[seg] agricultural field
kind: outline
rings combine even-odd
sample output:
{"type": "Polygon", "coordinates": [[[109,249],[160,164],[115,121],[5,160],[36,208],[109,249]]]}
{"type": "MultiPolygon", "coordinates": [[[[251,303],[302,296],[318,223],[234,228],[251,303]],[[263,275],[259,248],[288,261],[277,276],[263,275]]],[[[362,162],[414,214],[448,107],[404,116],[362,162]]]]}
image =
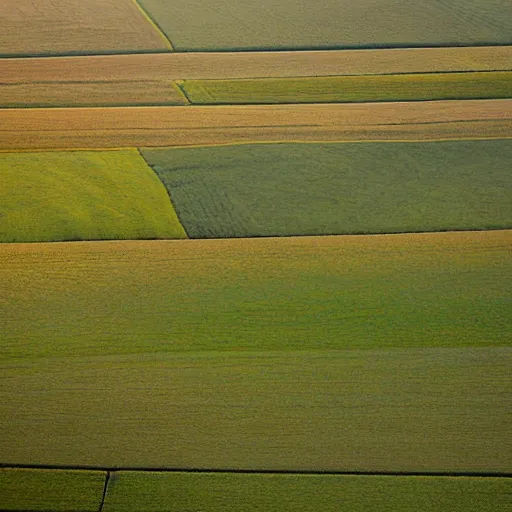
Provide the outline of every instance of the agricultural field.
{"type": "Polygon", "coordinates": [[[356,3],[349,0],[323,0],[321,4],[302,2],[298,5],[294,0],[265,0],[251,4],[243,0],[191,0],[184,2],[157,0],[139,0],[140,4],[158,24],[178,51],[320,49],[352,48],[464,46],[512,43],[512,6],[505,0],[452,0],[448,2],[441,0],[424,1],[410,0],[405,3],[401,0],[362,0],[356,3]]]}
{"type": "Polygon", "coordinates": [[[26,56],[67,55],[171,51],[170,43],[141,10],[133,0],[119,0],[108,2],[101,0],[67,0],[65,5],[56,0],[18,0],[13,2],[3,0],[0,11],[0,56],[26,56]]]}
{"type": "Polygon", "coordinates": [[[103,511],[108,512],[132,512],[134,508],[140,512],[181,512],[185,510],[208,510],[214,512],[259,512],[263,510],[270,512],[336,512],[343,510],[354,512],[364,511],[395,512],[482,512],[488,510],[491,502],[493,512],[505,512],[509,510],[510,480],[503,478],[491,478],[409,477],[368,476],[311,475],[271,475],[158,473],[123,472],[113,474],[111,490],[107,495],[103,511]]]}
{"type": "Polygon", "coordinates": [[[96,467],[382,471],[510,472],[509,401],[504,391],[510,387],[510,258],[511,231],[430,234],[266,239],[13,244],[0,245],[0,275],[9,299],[1,303],[3,384],[0,399],[1,452],[5,464],[87,465],[96,467]]]}
{"type": "Polygon", "coordinates": [[[3,185],[0,191],[0,242],[20,242],[110,239],[185,238],[185,233],[178,219],[164,187],[135,149],[125,151],[0,153],[0,170],[3,185]]]}
{"type": "Polygon", "coordinates": [[[155,81],[140,81],[136,82],[130,81],[121,82],[115,81],[106,81],[108,82],[54,83],[5,84],[0,87],[0,105],[5,108],[20,107],[73,107],[98,106],[149,105],[182,105],[189,103],[177,86],[173,82],[155,81]]]}
{"type": "Polygon", "coordinates": [[[23,512],[263,512],[509,512],[512,489],[512,346],[512,201],[512,5],[504,0],[324,0],[317,2],[222,0],[67,0],[0,0],[0,499],[0,511],[23,512]]]}
{"type": "Polygon", "coordinates": [[[97,512],[101,504],[106,474],[100,471],[86,471],[0,468],[0,508],[4,511],[15,511],[68,512],[72,510],[79,510],[85,512],[97,512]]]}
{"type": "Polygon", "coordinates": [[[180,79],[270,78],[287,77],[364,75],[476,71],[503,71],[512,70],[512,46],[496,46],[492,47],[410,48],[369,50],[261,52],[228,52],[107,55],[21,59],[23,58],[0,59],[1,84],[52,82],[152,81],[166,81],[180,79]]]}
{"type": "Polygon", "coordinates": [[[434,231],[512,228],[512,178],[509,169],[512,158],[512,140],[506,140],[406,143],[279,144],[242,145],[202,148],[145,149],[141,153],[166,186],[181,221],[191,238],[222,238],[252,236],[273,236],[434,231]]]}
{"type": "Polygon", "coordinates": [[[512,132],[512,100],[460,100],[425,102],[342,104],[282,105],[242,105],[104,108],[33,109],[0,109],[0,125],[7,127],[0,132],[0,150],[158,147],[259,142],[386,140],[428,140],[474,138],[508,138],[512,132]]]}
{"type": "Polygon", "coordinates": [[[336,103],[340,102],[413,101],[459,99],[512,98],[512,72],[465,72],[457,73],[403,74],[399,75],[326,77],[229,80],[186,80],[178,84],[192,104],[254,104],[289,103],[336,103]]]}

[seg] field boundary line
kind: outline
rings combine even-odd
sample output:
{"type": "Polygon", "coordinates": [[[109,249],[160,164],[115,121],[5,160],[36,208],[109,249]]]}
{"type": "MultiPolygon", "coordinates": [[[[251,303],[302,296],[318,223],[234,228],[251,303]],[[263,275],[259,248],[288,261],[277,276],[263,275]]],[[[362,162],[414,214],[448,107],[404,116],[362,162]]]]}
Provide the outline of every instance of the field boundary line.
{"type": "Polygon", "coordinates": [[[250,141],[183,145],[161,146],[142,146],[139,148],[131,146],[123,147],[67,148],[33,148],[21,149],[17,148],[7,149],[6,148],[0,149],[0,154],[7,153],[24,153],[57,152],[108,151],[120,151],[146,149],[156,150],[218,147],[248,145],[306,144],[346,144],[379,143],[387,144],[398,143],[421,143],[444,142],[480,141],[493,140],[512,140],[512,134],[509,136],[501,136],[453,138],[421,139],[379,139],[357,140],[348,140],[344,139],[336,140],[295,140],[277,141],[273,140],[265,141],[250,141]]]}
{"type": "Polygon", "coordinates": [[[171,87],[182,97],[186,104],[191,105],[193,104],[191,100],[182,86],[183,81],[185,80],[174,80],[172,81],[171,82],[171,87]]]}
{"type": "Polygon", "coordinates": [[[160,36],[165,42],[169,50],[175,51],[173,44],[160,27],[158,23],[153,18],[141,5],[138,0],[132,0],[135,5],[144,17],[152,26],[157,32],[160,36]]]}
{"type": "Polygon", "coordinates": [[[447,477],[512,478],[512,472],[472,471],[391,471],[335,470],[289,470],[267,469],[205,468],[146,467],[115,466],[109,467],[82,465],[72,466],[68,465],[62,466],[56,465],[0,464],[0,469],[16,469],[86,471],[99,471],[106,472],[105,485],[106,490],[112,472],[145,472],[152,473],[156,472],[169,473],[207,473],[230,474],[267,474],[286,475],[290,474],[297,475],[322,475],[345,476],[404,476],[447,477]]]}
{"type": "Polygon", "coordinates": [[[104,486],[103,490],[102,497],[99,508],[99,512],[102,512],[104,507],[105,502],[108,490],[108,486],[110,479],[111,475],[111,471],[107,470],[105,476],[104,486]]]}

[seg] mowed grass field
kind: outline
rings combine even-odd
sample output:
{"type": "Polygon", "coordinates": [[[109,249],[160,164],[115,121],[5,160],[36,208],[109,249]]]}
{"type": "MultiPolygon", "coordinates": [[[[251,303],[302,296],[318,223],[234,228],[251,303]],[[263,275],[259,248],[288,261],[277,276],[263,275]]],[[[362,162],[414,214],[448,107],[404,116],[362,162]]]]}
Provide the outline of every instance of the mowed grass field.
{"type": "Polygon", "coordinates": [[[365,0],[355,3],[348,0],[325,0],[319,5],[312,3],[301,3],[299,7],[293,0],[265,0],[249,6],[244,0],[191,0],[185,3],[167,2],[163,0],[138,0],[172,41],[175,48],[182,51],[215,50],[239,50],[290,49],[417,46],[470,46],[474,44],[512,43],[512,8],[505,0],[452,0],[448,3],[441,0],[426,2],[411,0],[405,4],[400,0],[388,0],[385,4],[377,0],[365,0]]]}
{"type": "Polygon", "coordinates": [[[454,99],[512,98],[512,72],[465,72],[463,73],[445,73],[363,76],[319,77],[287,79],[219,80],[188,80],[178,83],[192,104],[199,104],[318,103],[396,101],[409,101],[454,99]]]}
{"type": "Polygon", "coordinates": [[[130,512],[135,509],[141,512],[181,512],[185,510],[234,511],[254,512],[263,510],[271,512],[338,512],[342,510],[392,512],[481,512],[485,511],[504,512],[508,510],[511,481],[504,478],[394,477],[376,476],[282,475],[207,474],[122,472],[113,474],[111,491],[107,495],[103,511],[108,512],[130,512]]]}
{"type": "Polygon", "coordinates": [[[102,81],[104,82],[60,83],[35,83],[5,84],[0,87],[0,106],[5,108],[20,107],[65,107],[98,106],[149,105],[183,105],[189,103],[175,83],[162,81],[102,81]]]}
{"type": "Polygon", "coordinates": [[[288,105],[241,105],[150,107],[134,107],[46,109],[0,109],[0,124],[7,128],[0,133],[0,150],[84,148],[155,147],[223,144],[248,142],[394,140],[428,140],[474,138],[510,138],[512,127],[512,100],[459,100],[426,102],[288,105]]]}
{"type": "Polygon", "coordinates": [[[102,499],[106,473],[101,471],[88,471],[29,469],[0,468],[0,508],[4,511],[37,511],[68,512],[72,510],[79,510],[85,512],[95,512],[99,510],[102,499]]]}
{"type": "Polygon", "coordinates": [[[3,186],[0,192],[0,242],[23,242],[104,239],[185,238],[185,233],[178,219],[164,187],[136,150],[125,151],[14,153],[0,154],[0,172],[3,186]]]}
{"type": "Polygon", "coordinates": [[[142,155],[164,183],[188,235],[194,238],[221,238],[252,236],[274,236],[487,229],[512,228],[512,177],[509,172],[512,155],[512,139],[505,140],[407,143],[266,144],[194,148],[144,149],[142,155]]]}
{"type": "Polygon", "coordinates": [[[60,57],[0,59],[0,73],[2,84],[48,82],[156,81],[166,81],[178,79],[268,78],[287,77],[362,75],[409,73],[480,71],[506,71],[512,69],[512,46],[481,47],[413,48],[367,50],[317,51],[305,51],[174,53],[60,57]]]}
{"type": "Polygon", "coordinates": [[[1,304],[3,386],[0,397],[1,451],[6,464],[80,464],[104,467],[135,467],[377,471],[473,471],[510,472],[509,403],[505,392],[511,385],[510,261],[511,231],[309,238],[40,244],[8,244],[0,246],[0,273],[6,294],[1,304]]]}
{"type": "Polygon", "coordinates": [[[20,0],[15,2],[3,2],[0,14],[0,56],[42,56],[46,55],[120,53],[163,51],[170,51],[170,43],[139,9],[133,0],[117,0],[113,2],[105,2],[101,0],[67,0],[64,6],[57,0],[42,1],[38,0],[20,0]]]}

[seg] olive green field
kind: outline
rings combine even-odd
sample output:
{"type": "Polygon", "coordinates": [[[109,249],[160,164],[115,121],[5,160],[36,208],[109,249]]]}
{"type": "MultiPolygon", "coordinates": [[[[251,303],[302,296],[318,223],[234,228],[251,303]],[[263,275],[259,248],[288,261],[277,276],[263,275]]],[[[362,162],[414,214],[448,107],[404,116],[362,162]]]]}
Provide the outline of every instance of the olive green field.
{"type": "Polygon", "coordinates": [[[87,151],[6,153],[0,154],[0,172],[2,176],[2,187],[0,191],[0,242],[31,242],[108,239],[186,238],[186,234],[181,226],[164,187],[136,150],[118,151],[87,151]]]}
{"type": "Polygon", "coordinates": [[[181,222],[191,238],[212,238],[402,232],[496,229],[512,228],[512,175],[509,171],[512,158],[512,139],[496,140],[399,143],[262,144],[193,148],[144,149],[140,152],[166,186],[181,222]]]}
{"type": "Polygon", "coordinates": [[[225,80],[185,80],[178,83],[192,104],[261,104],[284,103],[327,103],[350,102],[401,101],[418,101],[427,100],[505,98],[512,98],[512,71],[482,72],[409,74],[397,75],[350,76],[298,78],[277,78],[225,80]]]}
{"type": "Polygon", "coordinates": [[[271,475],[211,474],[121,472],[112,474],[104,508],[104,512],[179,512],[191,510],[207,510],[222,512],[317,512],[361,511],[398,512],[503,512],[508,511],[511,481],[504,478],[396,477],[382,476],[294,475],[271,475]]]}
{"type": "Polygon", "coordinates": [[[137,0],[170,40],[176,51],[324,49],[434,46],[464,46],[512,43],[512,9],[508,3],[497,0],[452,0],[448,2],[440,0],[425,2],[418,0],[388,0],[384,3],[378,0],[362,0],[356,3],[349,0],[322,0],[321,4],[301,2],[299,7],[294,0],[264,0],[249,5],[245,0],[190,0],[186,2],[171,2],[163,0],[137,0]]]}
{"type": "Polygon", "coordinates": [[[384,471],[510,472],[509,401],[512,327],[510,315],[511,231],[430,234],[258,239],[18,244],[0,245],[0,277],[10,299],[0,302],[2,371],[0,449],[5,464],[82,465],[98,467],[384,471]]]}

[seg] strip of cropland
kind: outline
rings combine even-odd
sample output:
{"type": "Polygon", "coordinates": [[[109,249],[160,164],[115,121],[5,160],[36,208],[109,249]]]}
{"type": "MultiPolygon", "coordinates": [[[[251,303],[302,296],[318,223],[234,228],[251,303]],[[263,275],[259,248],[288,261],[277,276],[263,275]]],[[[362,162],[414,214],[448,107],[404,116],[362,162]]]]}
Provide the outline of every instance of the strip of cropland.
{"type": "Polygon", "coordinates": [[[443,512],[447,510],[454,512],[480,512],[491,509],[495,512],[505,512],[509,510],[509,497],[512,485],[511,478],[461,478],[439,477],[304,475],[261,474],[257,475],[235,474],[132,472],[113,473],[110,480],[112,484],[105,501],[104,512],[180,512],[184,510],[207,510],[213,512],[234,511],[255,512],[263,510],[270,512],[339,512],[340,508],[356,512],[369,510],[383,512],[443,512]]]}
{"type": "Polygon", "coordinates": [[[194,238],[221,238],[252,236],[274,236],[434,231],[512,228],[512,178],[509,169],[512,158],[512,139],[407,143],[373,143],[240,145],[196,148],[142,149],[142,155],[164,183],[188,235],[194,238]]]}
{"type": "Polygon", "coordinates": [[[395,101],[410,101],[458,99],[512,98],[512,70],[502,72],[480,72],[446,73],[327,77],[226,80],[188,80],[178,83],[192,104],[261,104],[284,103],[317,103],[395,101]]]}
{"type": "Polygon", "coordinates": [[[340,104],[283,105],[201,106],[85,108],[19,109],[0,109],[0,150],[142,147],[156,147],[223,144],[249,142],[388,140],[428,140],[474,138],[508,138],[512,130],[512,100],[500,100],[462,100],[422,102],[340,104]]]}
{"type": "Polygon", "coordinates": [[[367,75],[409,73],[480,71],[503,71],[512,69],[512,46],[486,47],[412,48],[370,50],[314,51],[235,52],[179,53],[84,56],[67,57],[21,58],[0,59],[0,83],[5,84],[12,83],[81,82],[122,81],[149,81],[185,79],[262,78],[344,75],[367,75]]]}
{"type": "Polygon", "coordinates": [[[186,2],[171,2],[163,0],[138,0],[141,4],[173,42],[175,49],[183,51],[293,49],[373,47],[454,46],[469,46],[475,44],[512,44],[512,7],[504,0],[452,0],[448,2],[441,0],[424,1],[420,0],[409,0],[406,4],[401,0],[388,0],[384,3],[377,0],[361,0],[357,3],[350,0],[324,0],[321,4],[301,2],[300,7],[295,0],[262,0],[249,6],[246,0],[190,0],[186,2]]]}
{"type": "Polygon", "coordinates": [[[174,83],[162,81],[102,81],[100,82],[27,83],[19,84],[4,84],[0,86],[0,105],[5,108],[14,107],[22,108],[31,107],[67,107],[149,105],[181,105],[188,104],[187,99],[174,83]]]}
{"type": "Polygon", "coordinates": [[[67,0],[64,6],[59,0],[44,1],[40,0],[21,0],[14,2],[3,2],[0,14],[0,56],[30,56],[117,53],[164,51],[170,51],[170,43],[147,19],[132,0],[117,0],[113,2],[105,2],[101,0],[67,0]]]}
{"type": "Polygon", "coordinates": [[[381,471],[417,471],[510,472],[509,400],[506,391],[511,385],[510,263],[511,230],[432,234],[258,239],[20,244],[0,245],[0,276],[5,290],[0,304],[2,384],[0,395],[0,450],[4,464],[84,465],[97,467],[381,471]]]}
{"type": "Polygon", "coordinates": [[[141,157],[137,150],[86,152],[88,151],[11,153],[0,154],[0,173],[2,177],[2,187],[0,191],[0,242],[24,242],[101,239],[182,238],[186,236],[165,190],[158,178],[141,157]]]}
{"type": "Polygon", "coordinates": [[[102,502],[106,473],[102,471],[51,470],[41,469],[0,468],[0,509],[4,511],[38,511],[67,512],[72,511],[97,512],[102,502]]]}

